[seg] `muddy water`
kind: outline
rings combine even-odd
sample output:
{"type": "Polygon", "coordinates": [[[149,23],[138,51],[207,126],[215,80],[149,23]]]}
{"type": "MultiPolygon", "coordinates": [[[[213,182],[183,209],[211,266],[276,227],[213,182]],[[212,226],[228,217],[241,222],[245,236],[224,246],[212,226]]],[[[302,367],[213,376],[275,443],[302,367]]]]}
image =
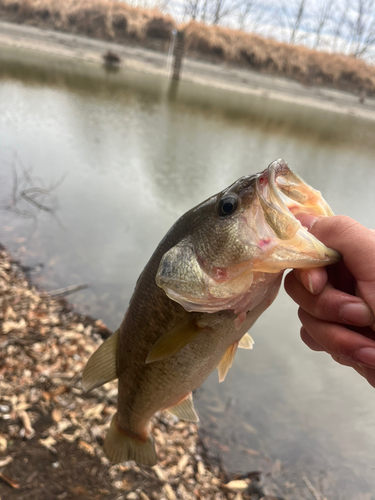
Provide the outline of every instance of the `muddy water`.
{"type": "MultiPolygon", "coordinates": [[[[28,265],[44,264],[33,271],[34,281],[50,289],[89,282],[90,288],[73,296],[73,301],[84,311],[102,319],[112,328],[117,327],[125,311],[137,277],[160,239],[171,225],[183,212],[243,175],[259,171],[280,156],[308,182],[321,190],[335,212],[349,215],[373,228],[375,210],[374,125],[356,118],[281,104],[183,83],[171,99],[164,79],[128,72],[109,73],[93,66],[84,69],[74,62],[63,69],[39,59],[27,63],[2,62],[0,73],[0,203],[10,198],[17,171],[19,190],[26,187],[25,168],[33,185],[47,188],[63,178],[62,182],[50,196],[37,198],[43,205],[54,209],[52,215],[22,201],[18,206],[23,216],[4,210],[0,214],[0,239],[28,265]]],[[[196,405],[211,444],[221,452],[226,466],[234,470],[264,470],[273,474],[281,494],[288,498],[310,498],[302,477],[306,477],[329,499],[370,499],[375,489],[375,392],[357,374],[337,365],[326,355],[309,351],[300,341],[296,307],[282,291],[276,302],[253,327],[254,350],[238,352],[235,363],[223,384],[218,385],[217,374],[213,373],[196,395],[196,405]]]]}

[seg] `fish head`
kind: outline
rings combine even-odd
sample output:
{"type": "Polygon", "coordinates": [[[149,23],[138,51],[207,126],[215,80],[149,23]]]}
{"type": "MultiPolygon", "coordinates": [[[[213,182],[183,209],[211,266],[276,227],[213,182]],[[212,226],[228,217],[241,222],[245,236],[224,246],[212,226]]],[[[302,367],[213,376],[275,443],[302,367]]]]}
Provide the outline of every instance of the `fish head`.
{"type": "Polygon", "coordinates": [[[290,170],[286,162],[280,159],[273,162],[261,173],[240,178],[225,190],[202,203],[183,216],[175,225],[182,236],[179,242],[162,256],[156,278],[156,282],[172,300],[178,301],[187,311],[215,312],[225,309],[240,310],[257,304],[281,272],[288,268],[307,268],[324,266],[339,261],[340,255],[334,250],[330,249],[308,232],[308,226],[314,217],[334,215],[332,211],[320,192],[312,188],[290,170]]]}

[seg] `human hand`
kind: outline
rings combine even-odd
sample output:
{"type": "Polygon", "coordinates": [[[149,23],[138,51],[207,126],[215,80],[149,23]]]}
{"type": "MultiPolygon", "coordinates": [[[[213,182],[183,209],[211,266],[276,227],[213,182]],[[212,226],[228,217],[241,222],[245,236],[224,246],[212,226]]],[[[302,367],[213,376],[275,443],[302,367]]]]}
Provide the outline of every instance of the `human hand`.
{"type": "Polygon", "coordinates": [[[300,307],[298,313],[302,323],[301,338],[312,350],[327,352],[340,364],[352,367],[375,388],[375,231],[366,228],[354,220],[344,216],[318,218],[309,231],[327,246],[340,252],[344,260],[329,267],[306,270],[294,270],[285,277],[285,290],[300,307]]]}

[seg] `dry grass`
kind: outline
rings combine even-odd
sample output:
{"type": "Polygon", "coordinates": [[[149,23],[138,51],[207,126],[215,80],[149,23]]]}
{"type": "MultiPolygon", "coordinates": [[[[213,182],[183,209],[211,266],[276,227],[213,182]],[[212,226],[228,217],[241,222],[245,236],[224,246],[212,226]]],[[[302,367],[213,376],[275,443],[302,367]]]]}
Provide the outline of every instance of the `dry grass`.
{"type": "Polygon", "coordinates": [[[375,94],[375,67],[368,65],[364,61],[341,54],[331,54],[314,50],[309,48],[282,43],[253,34],[238,31],[219,27],[208,26],[190,21],[184,28],[187,44],[186,48],[189,52],[216,58],[216,60],[247,67],[256,70],[292,78],[308,85],[326,85],[346,90],[359,92],[364,91],[369,95],[375,94]]]}
{"type": "Polygon", "coordinates": [[[7,20],[36,26],[45,27],[67,32],[87,35],[92,37],[120,42],[133,40],[138,43],[156,42],[156,48],[164,50],[164,45],[169,43],[172,29],[177,25],[172,18],[156,10],[148,10],[129,6],[125,3],[107,0],[0,0],[0,16],[7,20]]]}
{"type": "MultiPolygon", "coordinates": [[[[340,54],[329,54],[302,47],[282,43],[253,34],[214,26],[208,26],[194,22],[179,27],[185,31],[186,47],[187,54],[213,61],[224,62],[297,80],[308,85],[324,85],[369,95],[375,95],[375,67],[368,65],[364,61],[340,54]]],[[[168,49],[172,29],[177,25],[171,17],[156,10],[148,10],[130,6],[124,3],[111,0],[0,0],[0,17],[11,21],[56,29],[62,31],[84,34],[93,37],[120,42],[135,43],[165,51],[168,49]]]]}

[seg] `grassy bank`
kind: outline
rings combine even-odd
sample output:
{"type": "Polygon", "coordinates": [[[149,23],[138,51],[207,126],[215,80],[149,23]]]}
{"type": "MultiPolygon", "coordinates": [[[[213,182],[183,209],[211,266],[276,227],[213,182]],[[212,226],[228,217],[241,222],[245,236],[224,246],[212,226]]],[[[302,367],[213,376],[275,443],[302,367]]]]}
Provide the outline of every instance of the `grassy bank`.
{"type": "Polygon", "coordinates": [[[294,79],[306,85],[324,85],[365,95],[375,95],[375,67],[368,65],[364,61],[340,54],[330,54],[302,47],[282,43],[253,34],[215,26],[208,26],[194,22],[178,26],[172,18],[155,10],[148,10],[132,7],[124,3],[111,0],[67,0],[63,2],[57,2],[53,0],[0,0],[0,17],[5,20],[64,31],[124,43],[138,44],[161,51],[168,51],[172,30],[177,27],[185,31],[186,47],[187,55],[209,61],[227,63],[270,74],[278,75],[294,79]]]}

